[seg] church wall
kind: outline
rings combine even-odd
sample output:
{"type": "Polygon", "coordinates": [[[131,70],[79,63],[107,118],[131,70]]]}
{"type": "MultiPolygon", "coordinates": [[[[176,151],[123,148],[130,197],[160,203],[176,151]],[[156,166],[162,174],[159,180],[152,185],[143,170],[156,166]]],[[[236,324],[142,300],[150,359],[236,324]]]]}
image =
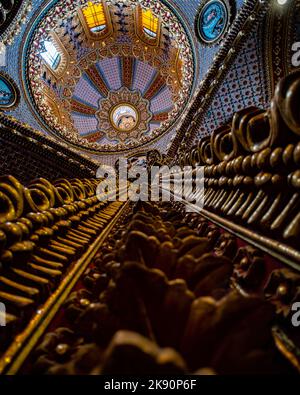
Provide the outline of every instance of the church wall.
{"type": "MultiPolygon", "coordinates": [[[[169,151],[171,157],[177,153],[180,145],[183,152],[197,142],[199,138],[209,135],[219,126],[231,121],[233,114],[240,109],[254,105],[260,108],[266,108],[272,98],[277,82],[283,77],[300,66],[299,57],[300,20],[299,15],[300,2],[296,0],[288,2],[284,6],[279,6],[276,0],[266,3],[251,24],[249,19],[246,28],[247,32],[241,40],[242,44],[237,50],[232,46],[236,36],[231,38],[231,42],[226,47],[226,54],[233,50],[233,62],[228,65],[215,60],[210,69],[210,75],[204,78],[204,83],[197,93],[197,97],[190,109],[181,130],[177,135],[169,151]],[[220,74],[220,68],[224,66],[225,72],[220,74]]],[[[241,28],[235,33],[238,35],[241,28]]]]}
{"type": "Polygon", "coordinates": [[[227,76],[220,86],[213,99],[206,113],[205,117],[197,129],[197,139],[209,135],[220,126],[227,122],[234,113],[244,108],[251,106],[256,106],[264,109],[269,102],[269,95],[267,89],[267,82],[264,74],[262,52],[262,38],[261,29],[257,29],[250,34],[235,61],[228,71],[227,76]]]}
{"type": "Polygon", "coordinates": [[[229,121],[234,113],[244,108],[251,106],[255,106],[261,108],[266,108],[269,104],[273,94],[277,82],[281,78],[298,67],[292,64],[293,55],[296,53],[291,49],[300,40],[300,1],[295,1],[286,5],[289,9],[277,7],[275,2],[268,13],[253,30],[249,35],[232,66],[228,70],[227,75],[213,96],[212,102],[206,112],[205,116],[200,124],[197,128],[197,139],[210,134],[220,126],[229,121]]]}

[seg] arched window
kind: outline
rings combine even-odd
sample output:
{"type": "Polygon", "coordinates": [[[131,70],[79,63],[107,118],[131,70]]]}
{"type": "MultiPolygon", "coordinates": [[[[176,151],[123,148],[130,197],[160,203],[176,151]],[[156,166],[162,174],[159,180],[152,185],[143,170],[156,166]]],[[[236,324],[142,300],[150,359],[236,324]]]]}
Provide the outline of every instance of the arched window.
{"type": "Polygon", "coordinates": [[[102,2],[96,4],[89,1],[87,7],[83,9],[83,13],[86,23],[88,27],[92,33],[97,33],[102,31],[106,28],[107,24],[106,23],[106,19],[104,11],[104,7],[102,2]]]}
{"type": "Polygon", "coordinates": [[[104,0],[102,1],[89,1],[85,6],[78,10],[78,14],[80,18],[83,27],[87,36],[91,40],[100,40],[106,37],[112,33],[113,29],[110,16],[109,9],[104,0]]]}
{"type": "Polygon", "coordinates": [[[161,24],[159,18],[154,15],[151,9],[143,9],[139,4],[136,8],[135,21],[136,34],[142,41],[149,45],[154,46],[159,46],[160,42],[161,24]]]}
{"type": "Polygon", "coordinates": [[[45,75],[47,79],[53,80],[52,78],[57,81],[62,78],[63,78],[68,68],[70,61],[70,57],[59,37],[54,31],[50,31],[48,37],[44,40],[41,41],[42,51],[41,49],[40,55],[42,62],[43,66],[41,71],[41,75],[45,75]]]}
{"type": "Polygon", "coordinates": [[[158,37],[157,36],[159,27],[158,18],[155,16],[154,15],[150,9],[146,10],[142,10],[142,21],[143,31],[151,37],[154,38],[158,37]]]}
{"type": "Polygon", "coordinates": [[[44,44],[45,50],[46,51],[42,52],[41,51],[41,56],[50,68],[55,71],[58,67],[60,63],[61,60],[61,56],[59,52],[56,48],[52,41],[44,41],[43,46],[44,44]]]}

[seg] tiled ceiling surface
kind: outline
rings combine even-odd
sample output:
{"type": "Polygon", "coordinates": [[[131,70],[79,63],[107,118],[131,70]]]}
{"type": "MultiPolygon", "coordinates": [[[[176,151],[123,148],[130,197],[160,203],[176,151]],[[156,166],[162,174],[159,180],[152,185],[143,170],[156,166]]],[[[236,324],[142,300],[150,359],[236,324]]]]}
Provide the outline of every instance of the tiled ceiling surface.
{"type": "Polygon", "coordinates": [[[266,88],[267,84],[265,79],[262,55],[262,34],[255,31],[248,38],[245,42],[238,56],[229,71],[225,79],[219,88],[211,104],[206,113],[205,117],[198,128],[197,139],[209,135],[220,126],[231,120],[234,113],[244,108],[255,106],[261,108],[266,108],[269,100],[266,88]]]}
{"type": "MultiPolygon", "coordinates": [[[[163,115],[167,115],[173,108],[173,103],[171,91],[164,83],[161,87],[158,87],[151,92],[151,96],[148,95],[151,112],[153,116],[149,124],[151,131],[160,126],[160,119],[164,119],[163,115]]],[[[123,69],[126,65],[119,56],[102,60],[96,64],[96,68],[108,91],[116,91],[120,89],[124,83],[122,79],[123,69]]],[[[84,73],[77,84],[73,94],[72,99],[90,109],[96,111],[98,107],[99,100],[107,95],[92,81],[86,73],[84,73]]],[[[158,73],[156,69],[152,67],[147,63],[136,60],[131,70],[131,79],[132,83],[127,87],[131,90],[139,90],[143,96],[147,93],[158,73]]],[[[91,115],[87,115],[80,111],[79,105],[76,111],[72,110],[71,115],[76,128],[82,136],[88,137],[98,131],[98,122],[95,114],[91,115]]]]}

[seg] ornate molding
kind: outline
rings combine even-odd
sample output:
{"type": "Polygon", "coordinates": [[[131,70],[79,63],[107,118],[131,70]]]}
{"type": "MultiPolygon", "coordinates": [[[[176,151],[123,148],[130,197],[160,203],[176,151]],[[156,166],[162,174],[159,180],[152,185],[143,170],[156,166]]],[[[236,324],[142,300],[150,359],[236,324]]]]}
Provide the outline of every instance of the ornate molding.
{"type": "Polygon", "coordinates": [[[21,122],[11,116],[0,113],[0,125],[9,128],[9,138],[13,141],[20,138],[25,141],[26,140],[35,146],[38,153],[42,147],[43,155],[47,155],[47,153],[55,153],[62,159],[71,164],[78,165],[82,169],[89,169],[95,172],[99,164],[99,160],[94,160],[88,156],[80,153],[75,149],[51,136],[46,135],[43,133],[34,129],[30,125],[21,122]]]}
{"type": "Polygon", "coordinates": [[[291,71],[290,62],[292,56],[291,53],[291,44],[292,46],[291,38],[292,34],[291,29],[292,28],[291,23],[292,14],[295,12],[295,8],[299,2],[298,0],[291,0],[284,5],[284,7],[277,6],[271,7],[269,12],[266,18],[266,22],[264,28],[264,49],[267,79],[269,95],[273,96],[275,88],[279,80],[291,71]]]}
{"type": "Polygon", "coordinates": [[[109,139],[124,142],[129,138],[137,140],[141,137],[141,135],[149,129],[149,122],[153,116],[152,115],[149,110],[149,102],[141,96],[140,92],[138,91],[133,92],[124,87],[116,92],[110,91],[106,99],[99,100],[99,109],[96,114],[101,131],[104,132],[109,139]],[[114,114],[121,106],[130,108],[133,115],[131,118],[134,118],[134,122],[131,126],[122,128],[117,125],[114,119],[114,114]]]}

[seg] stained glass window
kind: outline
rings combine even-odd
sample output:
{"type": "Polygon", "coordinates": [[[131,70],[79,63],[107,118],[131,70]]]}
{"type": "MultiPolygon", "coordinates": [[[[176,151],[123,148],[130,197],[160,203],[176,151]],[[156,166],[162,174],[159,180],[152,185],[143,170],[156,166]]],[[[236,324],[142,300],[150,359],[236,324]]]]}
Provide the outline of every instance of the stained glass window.
{"type": "Polygon", "coordinates": [[[142,23],[144,32],[150,36],[154,38],[156,38],[158,31],[158,19],[157,17],[153,15],[152,11],[149,9],[147,10],[142,10],[142,23]]]}
{"type": "Polygon", "coordinates": [[[51,41],[44,41],[44,46],[46,51],[41,53],[41,55],[45,62],[54,70],[56,70],[58,67],[61,59],[61,55],[60,54],[51,41]]]}
{"type": "Polygon", "coordinates": [[[103,3],[102,2],[98,3],[88,2],[88,3],[87,7],[83,9],[83,14],[87,24],[91,32],[96,33],[100,32],[106,28],[106,20],[103,3]]]}

